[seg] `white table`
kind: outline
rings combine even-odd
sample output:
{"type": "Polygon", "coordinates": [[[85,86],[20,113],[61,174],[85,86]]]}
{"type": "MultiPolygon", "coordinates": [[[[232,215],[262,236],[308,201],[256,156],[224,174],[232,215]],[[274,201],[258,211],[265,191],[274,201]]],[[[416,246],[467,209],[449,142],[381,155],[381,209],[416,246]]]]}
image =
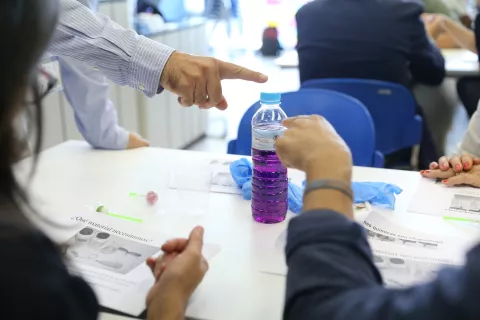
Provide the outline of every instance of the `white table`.
{"type": "MultiPolygon", "coordinates": [[[[146,229],[185,237],[195,225],[205,226],[205,241],[221,245],[221,252],[211,260],[209,272],[190,303],[186,315],[197,319],[262,320],[276,320],[281,319],[285,289],[285,278],[258,272],[257,264],[264,251],[262,244],[273,243],[287,226],[287,222],[271,225],[264,225],[254,222],[251,217],[250,203],[235,195],[211,193],[208,212],[202,216],[187,216],[163,215],[155,225],[144,224],[146,229]]],[[[101,200],[108,206],[113,203],[119,209],[127,199],[123,195],[142,188],[158,190],[161,198],[167,174],[173,167],[206,164],[215,159],[235,159],[239,156],[213,154],[166,149],[149,148],[127,151],[94,151],[83,142],[69,141],[42,153],[35,177],[30,185],[31,192],[36,199],[41,198],[40,212],[47,212],[51,216],[69,216],[84,209],[86,204],[101,200]]],[[[420,177],[418,173],[412,172],[356,167],[354,171],[354,181],[382,181],[398,184],[404,191],[397,199],[396,212],[382,211],[383,215],[405,226],[425,232],[460,233],[455,229],[446,227],[441,219],[429,216],[408,214],[404,212],[415,190],[420,177]]],[[[29,173],[29,159],[18,163],[16,170],[21,179],[29,173]]],[[[303,180],[305,174],[291,169],[288,174],[297,184],[303,180]]],[[[111,315],[103,314],[101,320],[125,319],[111,315]]]]}
{"type": "MultiPolygon", "coordinates": [[[[465,49],[445,49],[441,51],[446,61],[445,65],[447,77],[457,78],[463,76],[479,75],[479,65],[477,55],[465,49]]],[[[274,61],[276,65],[282,68],[298,68],[298,56],[296,51],[287,51],[274,61]]]]}

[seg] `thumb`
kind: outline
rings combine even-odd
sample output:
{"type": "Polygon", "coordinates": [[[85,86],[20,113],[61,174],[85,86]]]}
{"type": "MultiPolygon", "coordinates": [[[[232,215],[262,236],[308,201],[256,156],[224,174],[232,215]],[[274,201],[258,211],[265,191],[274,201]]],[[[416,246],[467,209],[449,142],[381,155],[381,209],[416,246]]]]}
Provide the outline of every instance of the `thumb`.
{"type": "Polygon", "coordinates": [[[246,68],[230,63],[222,61],[218,61],[218,68],[221,80],[228,79],[237,79],[255,82],[258,83],[264,83],[268,81],[268,77],[262,73],[256,72],[246,68]]]}
{"type": "Polygon", "coordinates": [[[196,227],[191,231],[186,249],[186,251],[194,252],[202,254],[201,253],[203,245],[203,241],[204,231],[203,227],[196,227]]]}

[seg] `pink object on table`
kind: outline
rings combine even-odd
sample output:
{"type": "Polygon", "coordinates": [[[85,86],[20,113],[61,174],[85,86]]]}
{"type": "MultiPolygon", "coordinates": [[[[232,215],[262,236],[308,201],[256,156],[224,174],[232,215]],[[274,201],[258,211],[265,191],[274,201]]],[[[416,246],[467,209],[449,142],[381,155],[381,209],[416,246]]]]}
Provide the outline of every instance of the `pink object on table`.
{"type": "Polygon", "coordinates": [[[152,191],[151,191],[147,193],[146,198],[149,205],[154,205],[158,200],[158,196],[156,192],[152,191]]]}

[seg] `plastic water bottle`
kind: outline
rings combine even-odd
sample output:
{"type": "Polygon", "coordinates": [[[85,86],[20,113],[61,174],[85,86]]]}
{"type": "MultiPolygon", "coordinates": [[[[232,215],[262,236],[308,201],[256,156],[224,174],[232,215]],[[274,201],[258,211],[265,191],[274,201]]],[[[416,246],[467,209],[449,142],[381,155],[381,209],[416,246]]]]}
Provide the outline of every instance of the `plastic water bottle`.
{"type": "Polygon", "coordinates": [[[288,117],[280,107],[281,95],[274,93],[261,93],[261,107],[255,114],[252,119],[252,150],[253,166],[252,189],[252,214],[255,221],[263,223],[278,223],[285,219],[288,208],[287,198],[288,192],[288,187],[287,168],[283,166],[276,154],[274,144],[277,137],[282,136],[285,129],[281,122],[288,117]]]}

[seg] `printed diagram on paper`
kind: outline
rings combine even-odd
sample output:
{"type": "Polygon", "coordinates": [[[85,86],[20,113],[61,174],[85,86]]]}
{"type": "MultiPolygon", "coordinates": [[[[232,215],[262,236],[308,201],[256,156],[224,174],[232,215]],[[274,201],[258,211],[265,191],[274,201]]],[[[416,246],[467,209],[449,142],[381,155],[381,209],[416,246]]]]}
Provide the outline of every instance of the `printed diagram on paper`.
{"type": "Polygon", "coordinates": [[[147,258],[154,255],[159,251],[157,246],[152,246],[139,241],[132,240],[118,236],[104,230],[98,229],[93,227],[87,226],[76,233],[66,244],[68,248],[66,252],[67,258],[72,261],[121,274],[126,274],[145,262],[147,258]]]}
{"type": "MultiPolygon", "coordinates": [[[[172,236],[156,232],[148,232],[141,225],[103,215],[91,214],[75,215],[69,219],[75,226],[53,231],[52,238],[66,245],[64,252],[69,269],[71,273],[83,277],[93,288],[102,306],[109,308],[131,315],[137,316],[145,310],[145,301],[147,294],[154,282],[151,272],[145,262],[147,257],[161,255],[160,248],[163,243],[172,236]]],[[[202,252],[206,259],[210,259],[220,251],[220,246],[206,243],[202,252]]]]}
{"type": "Polygon", "coordinates": [[[392,223],[376,212],[371,212],[363,224],[367,232],[373,255],[374,263],[380,271],[386,285],[393,287],[404,287],[414,284],[428,281],[435,277],[438,271],[444,267],[459,265],[463,264],[463,257],[461,253],[465,251],[459,249],[466,244],[457,239],[442,237],[434,235],[424,234],[403,228],[392,223]]]}
{"type": "Polygon", "coordinates": [[[449,187],[445,186],[439,181],[422,179],[419,184],[415,194],[408,210],[410,212],[433,215],[445,217],[445,216],[463,219],[480,220],[480,189],[465,186],[455,187],[449,187]]]}

